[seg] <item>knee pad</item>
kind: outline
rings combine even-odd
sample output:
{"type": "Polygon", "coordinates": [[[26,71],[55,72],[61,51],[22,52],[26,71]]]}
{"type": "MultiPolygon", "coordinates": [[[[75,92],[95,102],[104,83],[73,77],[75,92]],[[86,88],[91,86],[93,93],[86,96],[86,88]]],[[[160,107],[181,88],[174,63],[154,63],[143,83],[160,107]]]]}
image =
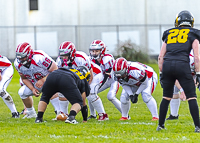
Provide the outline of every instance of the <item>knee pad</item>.
{"type": "Polygon", "coordinates": [[[0,90],[0,96],[3,98],[4,95],[5,97],[6,93],[4,90],[0,90]]]}
{"type": "Polygon", "coordinates": [[[89,94],[91,95],[87,96],[87,99],[90,101],[88,102],[92,102],[91,103],[95,101],[100,97],[96,94],[89,94]]]}
{"type": "Polygon", "coordinates": [[[152,97],[153,96],[149,94],[144,92],[143,94],[142,92],[142,97],[144,102],[147,103],[149,102],[152,97]]]}
{"type": "Polygon", "coordinates": [[[124,96],[121,96],[120,98],[120,102],[123,104],[127,104],[129,100],[129,99],[124,96]]]}
{"type": "Polygon", "coordinates": [[[4,99],[10,103],[13,103],[13,101],[12,97],[8,94],[8,96],[4,99]]]}
{"type": "Polygon", "coordinates": [[[114,91],[109,91],[107,95],[107,99],[110,101],[114,100],[112,99],[115,98],[116,95],[114,91]]]}

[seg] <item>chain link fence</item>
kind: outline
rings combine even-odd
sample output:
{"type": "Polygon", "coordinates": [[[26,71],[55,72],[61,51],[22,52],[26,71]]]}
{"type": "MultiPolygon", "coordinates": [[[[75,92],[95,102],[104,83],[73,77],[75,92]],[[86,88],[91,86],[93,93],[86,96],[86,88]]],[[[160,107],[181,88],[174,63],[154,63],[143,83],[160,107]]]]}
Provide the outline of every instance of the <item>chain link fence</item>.
{"type": "MultiPolygon", "coordinates": [[[[33,49],[38,50],[42,50],[49,54],[50,56],[54,58],[58,56],[58,49],[60,44],[64,41],[70,41],[74,43],[77,49],[85,52],[89,55],[89,47],[92,41],[96,39],[102,39],[107,46],[107,53],[110,53],[114,55],[118,55],[116,48],[119,46],[119,43],[124,41],[129,40],[138,45],[143,47],[150,56],[156,56],[159,54],[162,41],[161,42],[162,33],[169,28],[173,27],[173,25],[80,25],[53,25],[51,26],[48,25],[44,26],[0,26],[0,54],[6,56],[12,60],[15,58],[15,50],[18,44],[25,42],[29,42],[32,46],[33,49]]],[[[197,29],[200,25],[196,25],[195,25],[197,29]]]]}

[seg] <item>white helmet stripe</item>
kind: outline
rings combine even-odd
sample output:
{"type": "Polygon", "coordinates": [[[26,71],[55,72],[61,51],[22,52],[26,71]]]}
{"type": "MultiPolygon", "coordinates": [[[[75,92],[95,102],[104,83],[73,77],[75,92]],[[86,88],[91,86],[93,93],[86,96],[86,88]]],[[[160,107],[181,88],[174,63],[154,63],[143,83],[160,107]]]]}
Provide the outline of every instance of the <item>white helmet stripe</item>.
{"type": "Polygon", "coordinates": [[[17,51],[18,53],[20,49],[20,48],[23,43],[22,43],[18,46],[17,51]]]}
{"type": "Polygon", "coordinates": [[[63,42],[60,47],[62,49],[63,46],[65,42],[63,42]]]}
{"type": "Polygon", "coordinates": [[[124,61],[122,61],[121,71],[122,70],[123,70],[124,65],[124,61]]]}
{"type": "Polygon", "coordinates": [[[117,66],[119,58],[118,60],[117,58],[115,66],[115,71],[117,71],[117,66]]]}
{"type": "Polygon", "coordinates": [[[23,53],[24,53],[30,45],[29,44],[24,48],[23,53]]]}

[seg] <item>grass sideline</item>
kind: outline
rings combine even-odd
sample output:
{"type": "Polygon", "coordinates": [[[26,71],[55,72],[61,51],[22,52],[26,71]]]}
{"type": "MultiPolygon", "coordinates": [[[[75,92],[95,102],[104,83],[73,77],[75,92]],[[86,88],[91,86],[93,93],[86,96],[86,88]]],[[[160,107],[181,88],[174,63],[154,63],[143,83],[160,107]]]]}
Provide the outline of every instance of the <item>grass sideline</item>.
{"type": "MultiPolygon", "coordinates": [[[[158,121],[151,121],[151,115],[148,109],[140,96],[137,104],[131,104],[131,109],[129,113],[131,120],[127,121],[119,121],[121,115],[110,101],[106,98],[107,90],[99,94],[103,102],[106,111],[109,117],[109,121],[101,122],[96,121],[98,120],[89,120],[88,123],[82,123],[82,117],[80,112],[77,116],[77,121],[80,123],[76,125],[67,124],[63,122],[59,121],[52,121],[52,119],[56,117],[52,106],[50,103],[44,115],[44,118],[47,122],[39,124],[35,124],[34,121],[36,119],[22,119],[23,115],[18,119],[12,119],[10,111],[4,103],[2,99],[0,101],[1,108],[0,115],[0,143],[6,143],[10,142],[15,143],[20,143],[25,142],[29,143],[42,142],[42,143],[61,142],[102,142],[111,143],[140,142],[168,142],[166,143],[175,142],[199,142],[199,134],[194,132],[194,126],[189,111],[187,102],[181,102],[179,113],[179,120],[171,121],[166,121],[166,126],[167,130],[156,132],[158,121]]],[[[18,94],[18,90],[20,87],[19,80],[19,76],[15,69],[13,78],[7,89],[13,98],[17,108],[19,112],[23,109],[23,105],[21,100],[18,94]]],[[[152,96],[157,100],[158,110],[162,97],[162,91],[159,82],[152,96]]],[[[37,106],[40,98],[34,97],[34,106],[37,112],[37,106]]],[[[156,64],[150,64],[154,69],[158,74],[158,68],[156,64]]],[[[119,99],[122,88],[121,87],[116,97],[119,99]]],[[[200,91],[197,91],[198,96],[200,91]]],[[[200,106],[200,103],[198,98],[198,102],[200,106]]],[[[167,115],[169,115],[169,111],[167,115]]]]}

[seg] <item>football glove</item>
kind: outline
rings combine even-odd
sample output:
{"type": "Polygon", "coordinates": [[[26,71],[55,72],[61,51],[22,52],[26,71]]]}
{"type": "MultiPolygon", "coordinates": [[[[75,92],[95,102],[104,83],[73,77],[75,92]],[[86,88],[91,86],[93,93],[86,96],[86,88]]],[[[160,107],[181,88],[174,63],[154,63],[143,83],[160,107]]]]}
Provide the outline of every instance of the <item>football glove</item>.
{"type": "Polygon", "coordinates": [[[130,99],[132,103],[137,103],[138,101],[138,94],[134,94],[136,95],[130,95],[130,99]]]}

